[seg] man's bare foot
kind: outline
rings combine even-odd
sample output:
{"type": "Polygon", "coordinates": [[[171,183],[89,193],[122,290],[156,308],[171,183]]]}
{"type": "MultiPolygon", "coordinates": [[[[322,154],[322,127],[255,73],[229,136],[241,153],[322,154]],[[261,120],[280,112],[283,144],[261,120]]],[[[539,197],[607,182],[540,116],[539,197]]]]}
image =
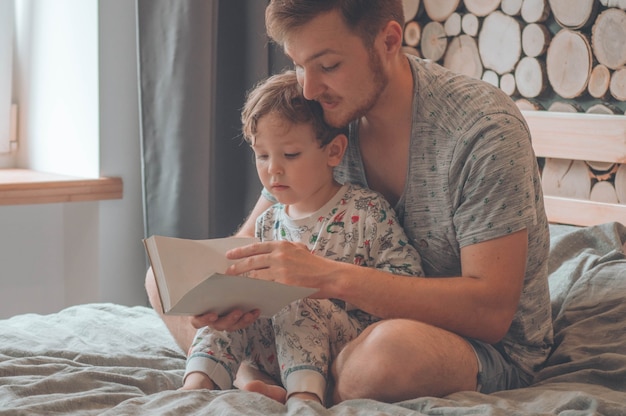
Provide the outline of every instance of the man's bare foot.
{"type": "Polygon", "coordinates": [[[277,401],[283,404],[286,402],[286,391],[283,387],[276,385],[268,384],[262,381],[258,380],[253,380],[244,385],[242,389],[246,391],[259,393],[267,397],[277,401]]]}

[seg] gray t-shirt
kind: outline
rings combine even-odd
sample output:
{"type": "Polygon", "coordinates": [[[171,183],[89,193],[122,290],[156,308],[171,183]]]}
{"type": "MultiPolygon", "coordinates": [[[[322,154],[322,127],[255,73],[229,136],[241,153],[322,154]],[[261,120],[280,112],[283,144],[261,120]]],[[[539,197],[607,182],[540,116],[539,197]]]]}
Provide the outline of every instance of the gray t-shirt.
{"type": "MultiPolygon", "coordinates": [[[[532,374],[542,366],[549,352],[553,339],[547,271],[549,244],[549,229],[544,209],[539,170],[529,137],[530,133],[521,113],[511,99],[499,89],[481,81],[454,73],[436,64],[408,55],[414,78],[413,118],[408,171],[404,192],[395,208],[410,241],[420,253],[425,274],[429,277],[461,276],[460,248],[499,237],[527,228],[529,249],[522,295],[510,329],[501,343],[507,354],[523,371],[532,374]]],[[[367,185],[359,148],[358,129],[355,121],[350,127],[349,146],[341,166],[336,169],[335,175],[338,181],[367,185]]]]}

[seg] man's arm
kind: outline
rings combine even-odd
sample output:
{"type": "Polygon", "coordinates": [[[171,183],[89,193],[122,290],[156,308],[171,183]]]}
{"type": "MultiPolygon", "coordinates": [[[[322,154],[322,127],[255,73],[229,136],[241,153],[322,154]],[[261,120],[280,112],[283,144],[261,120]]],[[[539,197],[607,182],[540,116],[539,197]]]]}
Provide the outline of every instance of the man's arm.
{"type": "Polygon", "coordinates": [[[527,231],[523,230],[513,234],[461,248],[462,276],[445,278],[405,278],[394,283],[394,277],[380,278],[370,277],[367,281],[369,288],[359,284],[359,276],[353,276],[352,280],[344,279],[348,286],[340,290],[345,292],[346,300],[367,311],[383,318],[404,318],[415,319],[447,330],[463,336],[476,338],[492,344],[499,341],[507,332],[517,308],[524,280],[527,255],[527,231]]]}
{"type": "Polygon", "coordinates": [[[256,219],[267,209],[272,205],[272,202],[268,200],[268,199],[261,195],[255,206],[250,214],[246,220],[235,234],[236,237],[253,237],[255,234],[255,227],[256,219]]]}
{"type": "Polygon", "coordinates": [[[266,242],[235,249],[229,252],[229,258],[247,258],[231,267],[228,271],[235,274],[246,273],[253,277],[272,280],[291,285],[320,288],[319,297],[342,299],[369,313],[382,318],[401,318],[418,320],[460,335],[478,339],[491,343],[497,342],[506,334],[518,305],[525,273],[528,237],[525,229],[509,235],[462,248],[461,255],[463,277],[427,278],[400,276],[374,269],[335,261],[310,254],[305,248],[288,242],[266,242]]]}

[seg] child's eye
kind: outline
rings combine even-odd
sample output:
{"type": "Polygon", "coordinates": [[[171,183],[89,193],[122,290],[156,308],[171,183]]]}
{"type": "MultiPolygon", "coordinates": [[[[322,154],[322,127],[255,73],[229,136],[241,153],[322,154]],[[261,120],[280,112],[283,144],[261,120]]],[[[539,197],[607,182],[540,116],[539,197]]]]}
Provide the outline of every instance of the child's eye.
{"type": "Polygon", "coordinates": [[[255,156],[257,160],[265,160],[269,157],[267,155],[263,154],[258,154],[255,156]]]}
{"type": "Polygon", "coordinates": [[[298,153],[286,153],[285,156],[286,158],[291,159],[298,157],[300,154],[300,152],[296,152],[298,153]]]}

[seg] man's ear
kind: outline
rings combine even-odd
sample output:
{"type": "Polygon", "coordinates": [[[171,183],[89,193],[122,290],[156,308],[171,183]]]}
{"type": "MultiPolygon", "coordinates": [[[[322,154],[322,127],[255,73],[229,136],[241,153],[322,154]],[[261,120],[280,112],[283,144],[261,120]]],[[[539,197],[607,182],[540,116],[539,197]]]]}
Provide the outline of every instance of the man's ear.
{"type": "Polygon", "coordinates": [[[339,165],[344,155],[347,148],[348,140],[345,134],[339,134],[327,145],[328,159],[328,164],[333,167],[339,165]]]}
{"type": "Polygon", "coordinates": [[[386,53],[393,53],[402,47],[403,35],[403,28],[395,21],[391,20],[383,27],[382,32],[381,30],[384,43],[386,53]]]}

